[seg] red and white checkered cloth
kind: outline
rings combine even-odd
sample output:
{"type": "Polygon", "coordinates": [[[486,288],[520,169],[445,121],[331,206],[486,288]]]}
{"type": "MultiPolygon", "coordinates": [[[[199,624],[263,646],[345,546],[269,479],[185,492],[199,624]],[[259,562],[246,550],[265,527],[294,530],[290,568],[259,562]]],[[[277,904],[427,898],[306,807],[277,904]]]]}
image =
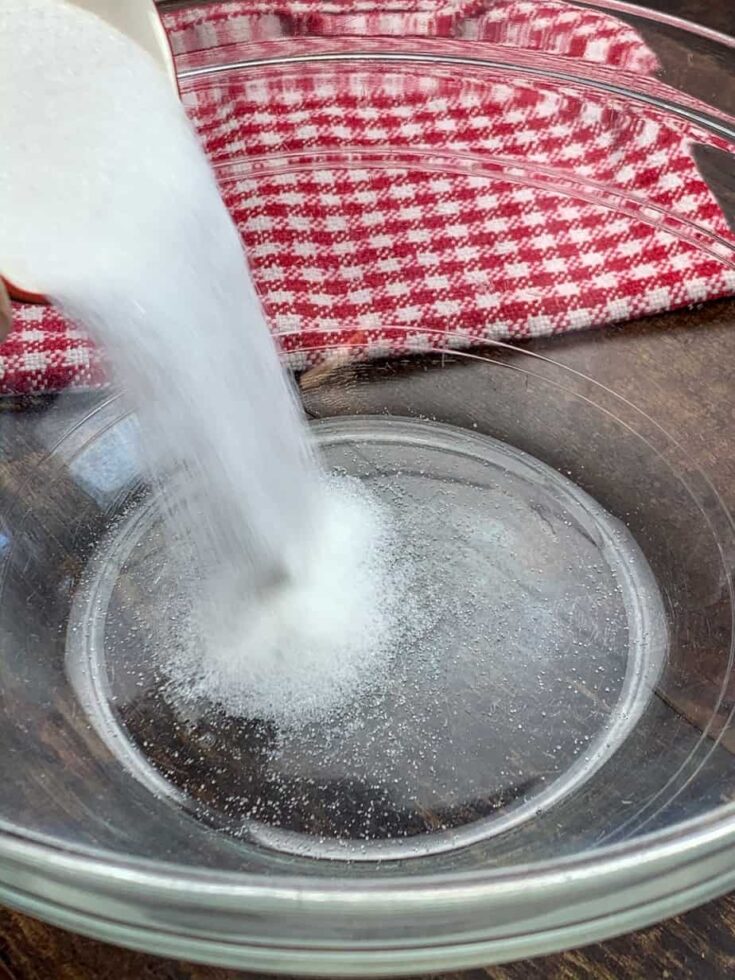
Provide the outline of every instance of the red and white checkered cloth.
{"type": "MultiPolygon", "coordinates": [[[[362,61],[349,67],[334,61],[186,80],[182,96],[218,175],[226,201],[239,225],[269,321],[297,368],[321,359],[324,345],[357,344],[373,355],[431,346],[438,330],[451,345],[559,333],[667,310],[735,293],[731,248],[735,238],[691,156],[692,142],[726,145],[669,112],[566,82],[552,84],[532,72],[508,72],[362,61]]],[[[541,51],[568,72],[581,60],[586,75],[615,68],[617,80],[656,73],[657,59],[633,29],[610,15],[553,0],[393,0],[389,8],[375,0],[230,0],[176,10],[165,17],[179,69],[273,53],[303,52],[354,48],[354,37],[381,37],[377,50],[416,50],[406,36],[441,39],[441,50],[487,57],[510,47],[532,67],[541,51]]],[[[85,334],[48,307],[16,306],[14,331],[0,350],[0,392],[38,391],[104,382],[103,359],[85,334]]]]}

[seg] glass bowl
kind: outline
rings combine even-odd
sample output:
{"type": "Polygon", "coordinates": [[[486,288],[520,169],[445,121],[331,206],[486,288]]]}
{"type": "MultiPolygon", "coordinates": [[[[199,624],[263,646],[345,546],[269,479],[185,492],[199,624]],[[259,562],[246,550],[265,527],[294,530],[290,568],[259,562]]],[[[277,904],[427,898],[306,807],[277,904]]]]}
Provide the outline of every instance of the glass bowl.
{"type": "Polygon", "coordinates": [[[299,385],[315,442],[328,468],[361,479],[391,512],[408,579],[402,640],[392,652],[390,678],[324,721],[291,732],[180,697],[166,682],[157,645],[161,623],[175,611],[180,580],[159,534],[161,503],[139,463],[135,416],[112,388],[4,402],[0,422],[2,463],[0,900],[43,918],[103,939],[178,957],[278,973],[394,974],[453,969],[533,955],[634,929],[725,891],[735,883],[735,772],[732,724],[733,420],[729,382],[732,306],[664,314],[633,326],[562,337],[538,337],[725,295],[735,286],[732,221],[733,46],[726,37],[613,2],[556,4],[556,14],[604,17],[634,48],[613,56],[550,29],[524,30],[479,4],[405,4],[373,18],[326,7],[319,17],[234,15],[216,54],[184,42],[191,5],[167,4],[183,99],[199,123],[210,112],[233,138],[201,128],[225,195],[240,222],[263,300],[299,385]],[[538,106],[532,142],[498,145],[447,122],[454,104],[516,134],[522,104],[538,106]],[[617,290],[631,268],[596,268],[595,234],[620,235],[624,258],[639,258],[640,289],[617,290]],[[713,198],[709,207],[690,200],[675,180],[683,146],[713,198]],[[679,273],[663,298],[646,285],[646,264],[666,260],[679,273]],[[280,117],[263,143],[240,136],[263,106],[280,117]],[[326,198],[307,229],[297,214],[305,186],[326,198]],[[299,263],[286,268],[272,240],[290,226],[299,263]],[[380,236],[413,231],[416,248],[389,255],[380,236]],[[574,290],[560,265],[570,241],[582,247],[574,290]],[[491,265],[474,261],[483,231],[501,244],[491,265]],[[309,121],[295,105],[305,81],[314,100],[309,121]],[[409,188],[408,216],[383,206],[409,188]],[[519,207],[511,229],[502,207],[514,193],[519,207]],[[366,238],[345,234],[357,216],[366,238]]]}

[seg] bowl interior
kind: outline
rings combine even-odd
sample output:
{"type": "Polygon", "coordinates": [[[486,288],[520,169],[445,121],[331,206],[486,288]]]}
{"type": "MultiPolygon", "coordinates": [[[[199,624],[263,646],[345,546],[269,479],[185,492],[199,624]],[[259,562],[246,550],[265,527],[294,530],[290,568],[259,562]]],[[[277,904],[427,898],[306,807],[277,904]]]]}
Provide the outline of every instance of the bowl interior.
{"type": "Polygon", "coordinates": [[[649,408],[657,366],[642,359],[620,385],[533,338],[671,309],[728,294],[735,285],[734,240],[724,202],[734,157],[725,110],[668,88],[650,26],[638,52],[649,67],[581,63],[568,55],[469,37],[368,39],[283,36],[232,44],[216,66],[193,54],[180,71],[183,100],[197,122],[249,251],[254,278],[292,368],[326,468],[359,479],[391,512],[405,596],[385,681],[323,721],[292,732],[220,704],[196,703],[171,686],[164,655],[188,571],[172,566],[159,533],[160,504],[139,464],[136,426],[122,395],[70,393],[20,416],[1,416],[9,454],[2,494],[2,734],[0,828],[79,851],[171,862],[190,868],[348,878],[360,861],[378,878],[511,866],[589,852],[700,816],[732,797],[732,524],[716,480],[662,412],[649,408]]]}

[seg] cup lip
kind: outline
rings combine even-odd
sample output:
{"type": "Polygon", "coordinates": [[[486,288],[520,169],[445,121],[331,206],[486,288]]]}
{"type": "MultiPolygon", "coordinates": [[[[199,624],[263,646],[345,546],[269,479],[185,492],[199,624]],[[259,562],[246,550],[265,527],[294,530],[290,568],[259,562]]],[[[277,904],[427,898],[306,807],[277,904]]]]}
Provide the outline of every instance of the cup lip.
{"type": "Polygon", "coordinates": [[[11,299],[16,302],[35,305],[49,305],[49,301],[47,297],[40,293],[30,291],[15,284],[12,280],[5,276],[0,276],[0,280],[5,286],[11,299]]]}

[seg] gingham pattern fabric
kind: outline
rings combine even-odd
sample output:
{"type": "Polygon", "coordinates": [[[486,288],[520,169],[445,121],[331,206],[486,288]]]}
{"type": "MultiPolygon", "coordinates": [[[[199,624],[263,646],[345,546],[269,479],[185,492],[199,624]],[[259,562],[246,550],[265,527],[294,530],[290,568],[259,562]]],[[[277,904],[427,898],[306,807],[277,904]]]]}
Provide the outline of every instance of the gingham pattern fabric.
{"type": "MultiPolygon", "coordinates": [[[[635,114],[612,98],[527,78],[398,70],[382,66],[348,71],[294,69],[185,85],[182,97],[221,180],[224,197],[240,229],[267,315],[294,367],[317,363],[325,346],[359,345],[372,355],[425,348],[436,344],[436,330],[452,345],[463,346],[489,339],[528,337],[611,323],[733,293],[735,272],[717,253],[717,240],[703,237],[700,228],[728,243],[734,240],[716,201],[692,162],[692,141],[717,141],[648,107],[635,114]],[[305,160],[325,159],[318,167],[276,173],[262,162],[301,154],[305,160]],[[456,172],[458,158],[476,161],[482,173],[456,172]],[[348,147],[357,165],[339,167],[348,147]],[[243,160],[264,171],[256,175],[242,166],[243,160]],[[598,187],[590,199],[590,178],[598,187]]],[[[527,0],[393,0],[388,11],[374,0],[342,2],[236,0],[177,10],[166,18],[179,68],[199,64],[284,36],[375,34],[402,36],[407,31],[462,39],[462,44],[509,45],[638,73],[656,71],[656,59],[633,30],[612,17],[555,0],[531,3],[527,0]]],[[[88,338],[50,308],[16,307],[16,328],[0,350],[0,391],[32,391],[103,382],[103,360],[88,338]]]]}
{"type": "Polygon", "coordinates": [[[657,57],[642,42],[636,31],[619,20],[599,11],[579,9],[559,0],[499,0],[491,4],[481,4],[482,11],[467,20],[462,33],[464,38],[481,40],[523,49],[531,49],[622,69],[639,74],[652,74],[658,67],[657,57]]]}
{"type": "Polygon", "coordinates": [[[277,39],[287,34],[298,37],[356,36],[361,38],[395,36],[449,37],[487,41],[519,48],[549,52],[641,73],[652,73],[658,61],[633,28],[603,13],[571,6],[564,0],[392,0],[388,4],[373,0],[232,0],[212,6],[202,5],[165,15],[174,53],[182,67],[197,63],[197,54],[238,45],[277,39]]]}
{"type": "Polygon", "coordinates": [[[212,5],[202,4],[166,14],[165,20],[174,53],[183,66],[190,63],[195,54],[202,51],[209,53],[227,46],[281,38],[285,35],[327,37],[334,34],[364,37],[400,35],[407,33],[420,36],[454,36],[477,14],[481,13],[486,5],[484,0],[392,0],[387,4],[374,0],[261,0],[230,0],[212,5]]]}

